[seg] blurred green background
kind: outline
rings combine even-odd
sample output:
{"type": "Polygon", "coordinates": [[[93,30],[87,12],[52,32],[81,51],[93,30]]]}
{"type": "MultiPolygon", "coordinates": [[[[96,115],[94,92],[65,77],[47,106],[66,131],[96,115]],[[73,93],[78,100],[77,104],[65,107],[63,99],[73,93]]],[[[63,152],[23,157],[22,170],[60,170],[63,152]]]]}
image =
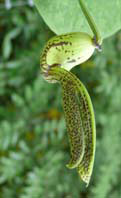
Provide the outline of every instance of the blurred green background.
{"type": "MultiPolygon", "coordinates": [[[[76,170],[68,170],[65,166],[70,157],[69,147],[63,111],[61,104],[61,89],[59,84],[50,84],[44,81],[40,73],[40,64],[39,62],[41,50],[48,39],[54,35],[45,24],[35,8],[25,5],[12,8],[8,10],[4,8],[0,7],[0,198],[121,198],[121,31],[113,36],[105,40],[102,47],[103,51],[100,53],[95,52],[94,56],[88,61],[80,66],[78,66],[72,70],[86,86],[91,96],[95,111],[97,130],[97,140],[96,155],[93,173],[89,187],[85,188],[85,183],[81,182],[76,170]]],[[[4,2],[1,0],[0,5],[4,2]]]]}

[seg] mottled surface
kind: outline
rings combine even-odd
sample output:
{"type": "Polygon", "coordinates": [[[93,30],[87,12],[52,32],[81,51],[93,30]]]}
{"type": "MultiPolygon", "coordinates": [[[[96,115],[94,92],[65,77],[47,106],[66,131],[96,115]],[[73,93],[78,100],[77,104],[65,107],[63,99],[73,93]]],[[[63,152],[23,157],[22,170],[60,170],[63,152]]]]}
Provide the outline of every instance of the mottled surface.
{"type": "Polygon", "coordinates": [[[49,71],[49,75],[53,76],[53,79],[57,80],[61,83],[63,92],[63,103],[66,121],[67,125],[67,129],[69,134],[70,145],[71,151],[71,159],[68,165],[66,166],[69,168],[73,168],[77,167],[77,169],[82,180],[87,183],[87,186],[89,183],[93,168],[95,152],[96,136],[95,124],[94,113],[90,97],[85,87],[84,86],[76,76],[62,68],[54,68],[49,71]]]}
{"type": "Polygon", "coordinates": [[[71,159],[68,165],[66,166],[69,168],[75,168],[81,161],[84,154],[85,143],[84,136],[84,132],[83,128],[82,123],[79,106],[77,99],[77,97],[75,91],[75,87],[72,81],[71,81],[66,78],[64,78],[61,82],[62,86],[63,104],[63,106],[65,114],[67,129],[69,136],[70,145],[71,153],[71,159]]]}

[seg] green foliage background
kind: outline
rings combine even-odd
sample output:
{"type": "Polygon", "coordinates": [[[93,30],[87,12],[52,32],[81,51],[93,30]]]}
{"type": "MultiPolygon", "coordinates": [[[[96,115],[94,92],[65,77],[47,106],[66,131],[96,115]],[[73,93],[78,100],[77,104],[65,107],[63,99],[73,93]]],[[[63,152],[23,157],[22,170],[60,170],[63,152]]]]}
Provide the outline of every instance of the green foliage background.
{"type": "Polygon", "coordinates": [[[74,68],[73,71],[86,86],[91,96],[95,111],[97,128],[97,143],[95,163],[91,182],[88,188],[81,182],[76,170],[68,170],[65,166],[69,159],[69,147],[63,111],[61,104],[61,90],[59,84],[50,84],[43,80],[40,74],[39,61],[40,54],[43,47],[46,42],[53,34],[45,24],[39,15],[36,9],[27,7],[21,7],[1,12],[0,19],[0,198],[121,198],[121,104],[121,31],[114,36],[104,41],[102,53],[97,53],[88,61],[81,66],[74,68]]]}

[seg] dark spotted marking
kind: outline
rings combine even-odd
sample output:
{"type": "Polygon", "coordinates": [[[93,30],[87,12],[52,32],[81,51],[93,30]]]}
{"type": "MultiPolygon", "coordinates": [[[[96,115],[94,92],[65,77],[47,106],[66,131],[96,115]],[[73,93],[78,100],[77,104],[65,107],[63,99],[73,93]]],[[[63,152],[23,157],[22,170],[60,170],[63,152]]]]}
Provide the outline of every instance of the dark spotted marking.
{"type": "Polygon", "coordinates": [[[71,60],[66,63],[73,63],[77,61],[74,59],[71,60]]]}

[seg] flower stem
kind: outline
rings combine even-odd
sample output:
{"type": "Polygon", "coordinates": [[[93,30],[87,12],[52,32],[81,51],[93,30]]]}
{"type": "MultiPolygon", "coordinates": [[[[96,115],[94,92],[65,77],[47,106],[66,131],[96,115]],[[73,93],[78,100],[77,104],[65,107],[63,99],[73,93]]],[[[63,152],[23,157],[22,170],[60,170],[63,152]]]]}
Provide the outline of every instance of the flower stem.
{"type": "Polygon", "coordinates": [[[85,4],[83,0],[79,0],[80,5],[85,16],[91,29],[94,34],[94,40],[99,47],[102,43],[102,39],[99,31],[96,24],[95,23],[94,19],[93,18],[89,12],[88,9],[85,4]]]}

